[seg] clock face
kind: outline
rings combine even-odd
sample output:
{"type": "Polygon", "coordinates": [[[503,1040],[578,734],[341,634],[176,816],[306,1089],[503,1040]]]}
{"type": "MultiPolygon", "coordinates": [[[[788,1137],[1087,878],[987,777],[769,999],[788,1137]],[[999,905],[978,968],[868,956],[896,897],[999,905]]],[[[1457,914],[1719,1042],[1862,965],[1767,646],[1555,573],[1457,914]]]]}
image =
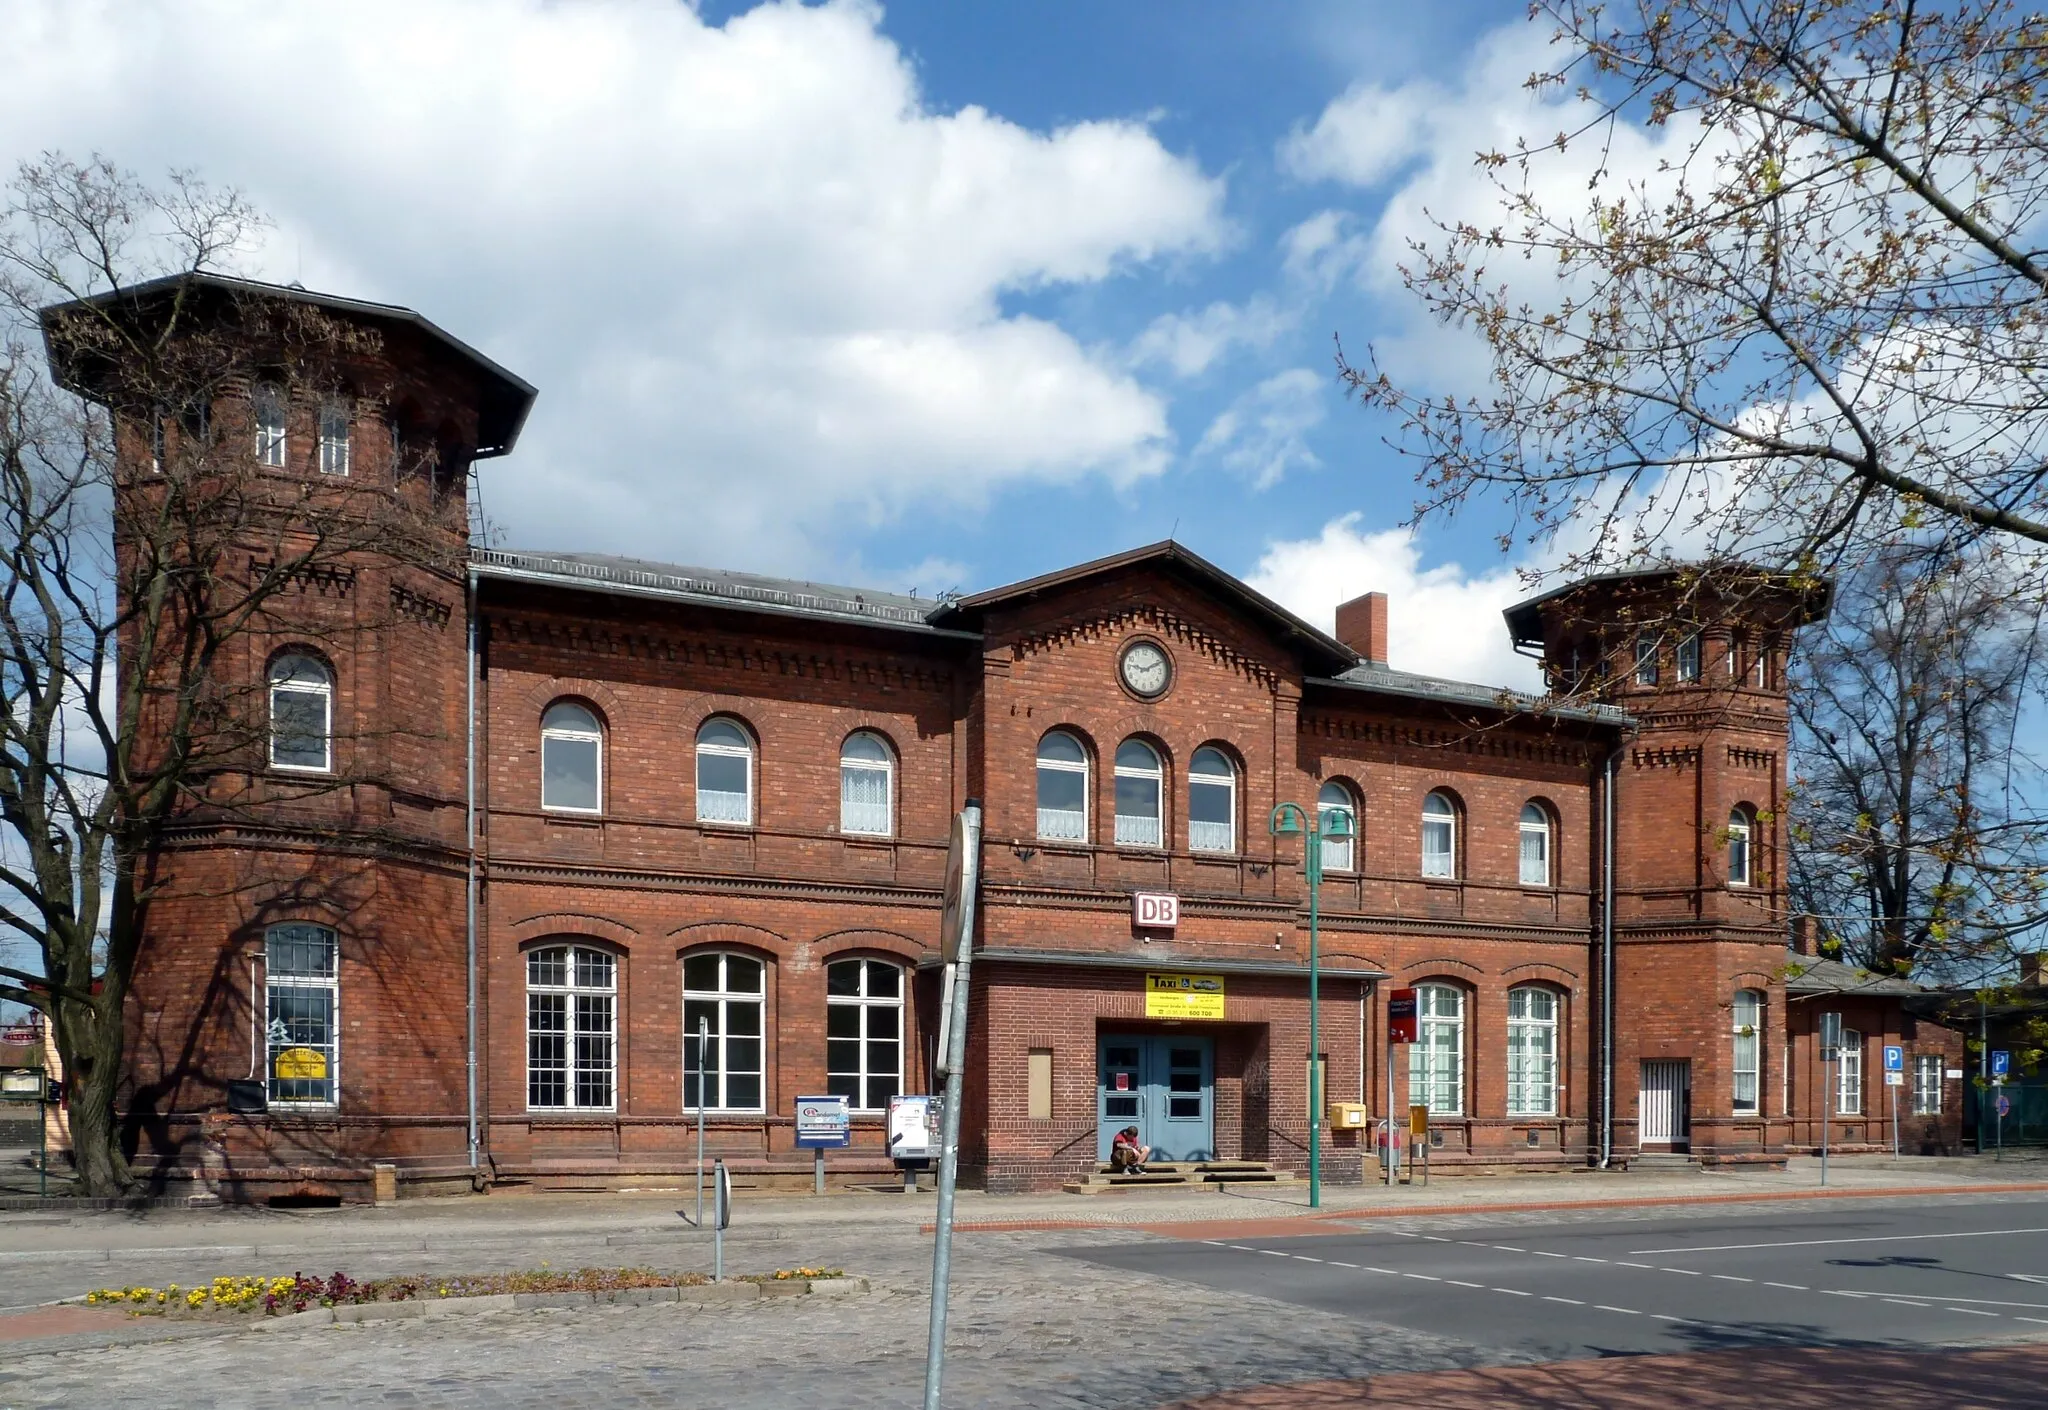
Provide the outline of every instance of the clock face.
{"type": "Polygon", "coordinates": [[[1120,668],[1123,681],[1134,693],[1149,698],[1156,697],[1165,691],[1171,676],[1171,664],[1164,650],[1152,642],[1140,641],[1128,647],[1121,657],[1120,668]]]}

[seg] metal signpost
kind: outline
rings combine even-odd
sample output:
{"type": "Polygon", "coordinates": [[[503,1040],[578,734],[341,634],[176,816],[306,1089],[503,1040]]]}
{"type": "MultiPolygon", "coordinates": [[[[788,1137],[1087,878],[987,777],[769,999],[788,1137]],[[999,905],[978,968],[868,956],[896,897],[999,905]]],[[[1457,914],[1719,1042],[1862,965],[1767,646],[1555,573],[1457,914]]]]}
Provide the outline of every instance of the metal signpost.
{"type": "Polygon", "coordinates": [[[1898,1092],[1904,1081],[1902,1045],[1886,1044],[1882,1049],[1884,1075],[1890,1098],[1893,1155],[1896,1160],[1899,1154],[1898,1092]]]}
{"type": "MultiPolygon", "coordinates": [[[[2010,1050],[1991,1050],[1990,1055],[1990,1073],[1994,1088],[2003,1088],[2010,1072],[2010,1050]]],[[[2011,1099],[2000,1090],[1994,1102],[1996,1142],[1996,1160],[2002,1161],[2002,1133],[2003,1119],[2011,1110],[2011,1099]]]]}
{"type": "Polygon", "coordinates": [[[967,1051],[968,1013],[983,814],[978,800],[970,799],[955,820],[949,854],[940,950],[948,965],[943,1045],[938,1055],[938,1074],[945,1082],[940,1145],[933,1279],[924,1398],[924,1410],[940,1410],[962,1099],[967,1051]]]}
{"type": "Polygon", "coordinates": [[[731,1210],[731,1188],[729,1174],[722,1157],[714,1164],[714,1281],[723,1282],[723,1232],[729,1226],[731,1210]]]}
{"type": "Polygon", "coordinates": [[[1387,1100],[1383,1157],[1386,1167],[1386,1184],[1390,1189],[1396,1182],[1396,1147],[1394,1059],[1396,1044],[1413,1044],[1417,1039],[1419,995],[1415,988],[1398,988],[1389,991],[1387,1006],[1387,1042],[1385,1070],[1387,1100]]]}
{"type": "Polygon", "coordinates": [[[1269,818],[1269,834],[1279,836],[1300,833],[1304,841],[1304,869],[1308,892],[1309,978],[1308,1108],[1309,1126],[1309,1208],[1320,1208],[1321,1176],[1321,1130],[1325,1117],[1322,1085],[1323,1067],[1319,1030],[1319,893],[1322,876],[1322,844],[1325,837],[1349,838],[1354,832],[1348,811],[1333,811],[1324,819],[1294,803],[1281,803],[1274,808],[1269,818]]]}
{"type": "Polygon", "coordinates": [[[1842,1020],[1839,1011],[1819,1014],[1819,1031],[1825,1088],[1819,1103],[1821,1122],[1821,1186],[1827,1186],[1829,1171],[1829,1137],[1832,1107],[1837,1099],[1837,1078],[1832,1068],[1839,1060],[1842,1037],[1842,1020]]]}
{"type": "Polygon", "coordinates": [[[825,1194],[825,1174],[824,1153],[827,1148],[845,1148],[851,1144],[850,1114],[843,1096],[827,1095],[823,1096],[800,1096],[796,1099],[795,1144],[799,1149],[808,1148],[814,1151],[814,1194],[825,1194]]]}
{"type": "Polygon", "coordinates": [[[706,1082],[705,1056],[708,1042],[708,1020],[700,1016],[697,1037],[697,1072],[698,1080],[696,1182],[696,1226],[700,1231],[704,1226],[704,1209],[706,1082]]]}

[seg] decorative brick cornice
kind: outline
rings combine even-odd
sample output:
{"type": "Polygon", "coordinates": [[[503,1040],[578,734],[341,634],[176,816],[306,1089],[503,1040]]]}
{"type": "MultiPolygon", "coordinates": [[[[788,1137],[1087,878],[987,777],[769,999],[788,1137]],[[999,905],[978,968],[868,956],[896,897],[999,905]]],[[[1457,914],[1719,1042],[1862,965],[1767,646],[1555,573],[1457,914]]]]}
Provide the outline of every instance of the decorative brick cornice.
{"type": "Polygon", "coordinates": [[[1167,608],[1148,604],[1109,610],[1059,624],[1017,638],[1010,647],[1014,659],[1021,659],[1065,646],[1123,636],[1134,629],[1153,631],[1270,690],[1277,689],[1281,677],[1272,667],[1233,647],[1216,633],[1167,608]]]}
{"type": "Polygon", "coordinates": [[[1299,715],[1298,734],[1391,747],[1416,747],[1442,751],[1450,748],[1474,756],[1587,768],[1593,764],[1592,752],[1579,744],[1524,739],[1502,730],[1423,725],[1407,721],[1376,718],[1365,713],[1353,714],[1317,710],[1299,715]]]}
{"type": "Polygon", "coordinates": [[[1775,751],[1732,745],[1727,746],[1727,759],[1730,766],[1753,769],[1775,770],[1779,758],[1775,751]]]}
{"type": "Polygon", "coordinates": [[[1696,746],[1663,746],[1631,749],[1630,754],[1631,766],[1638,768],[1697,768],[1701,761],[1701,750],[1696,746]]]}
{"type": "Polygon", "coordinates": [[[390,599],[393,612],[399,618],[412,621],[435,630],[444,630],[452,619],[453,605],[431,596],[413,591],[401,584],[393,583],[390,588],[390,599]]]}
{"type": "Polygon", "coordinates": [[[547,860],[493,858],[485,859],[485,874],[489,880],[515,884],[565,884],[627,889],[640,888],[670,892],[697,891],[712,894],[769,899],[793,898],[867,905],[888,905],[937,910],[942,904],[941,890],[802,879],[580,865],[547,860]]]}

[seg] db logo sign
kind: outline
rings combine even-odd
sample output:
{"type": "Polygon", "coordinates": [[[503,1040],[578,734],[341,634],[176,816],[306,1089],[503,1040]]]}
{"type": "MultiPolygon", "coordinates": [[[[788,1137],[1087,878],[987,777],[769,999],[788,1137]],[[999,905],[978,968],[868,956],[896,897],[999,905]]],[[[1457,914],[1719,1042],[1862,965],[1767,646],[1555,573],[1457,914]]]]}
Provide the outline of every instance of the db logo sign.
{"type": "Polygon", "coordinates": [[[1137,927],[1144,928],[1171,929],[1177,926],[1179,903],[1178,896],[1173,894],[1135,893],[1133,897],[1134,922],[1137,927]]]}

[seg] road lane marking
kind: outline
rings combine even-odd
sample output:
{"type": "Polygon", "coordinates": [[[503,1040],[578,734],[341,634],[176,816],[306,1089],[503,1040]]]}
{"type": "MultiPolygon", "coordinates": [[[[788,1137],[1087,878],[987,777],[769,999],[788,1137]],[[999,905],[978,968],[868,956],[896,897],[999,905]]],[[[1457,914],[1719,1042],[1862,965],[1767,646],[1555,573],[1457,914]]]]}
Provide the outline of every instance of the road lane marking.
{"type": "Polygon", "coordinates": [[[1472,1289],[1483,1289],[1485,1285],[1454,1279],[1448,1279],[1443,1280],[1450,1285],[1472,1289]]]}
{"type": "Polygon", "coordinates": [[[1702,1274],[1696,1270],[1690,1270],[1674,1268],[1661,1268],[1656,1271],[1694,1276],[1701,1276],[1702,1274]]]}
{"type": "Polygon", "coordinates": [[[1330,1265],[1348,1269],[1357,1270],[1360,1265],[1334,1260],[1329,1260],[1330,1265]]]}
{"type": "Polygon", "coordinates": [[[1500,1287],[1493,1287],[1490,1290],[1500,1293],[1525,1297],[1533,1295],[1526,1291],[1519,1290],[1500,1287]]]}
{"type": "Polygon", "coordinates": [[[1570,1257],[1561,1253],[1538,1250],[1532,1250],[1535,1256],[1548,1257],[1558,1259],[1564,1259],[1570,1257]]]}
{"type": "Polygon", "coordinates": [[[1442,1242],[1451,1242],[1451,1240],[1445,1237],[1424,1234],[1419,1236],[1427,1241],[1442,1242]]]}
{"type": "Polygon", "coordinates": [[[1544,1295],[1542,1300],[1576,1306],[1585,1306],[1584,1302],[1580,1300],[1564,1297],[1548,1295],[1544,1295]]]}
{"type": "Polygon", "coordinates": [[[1408,1278],[1426,1281],[1439,1282],[1444,1281],[1440,1277],[1412,1272],[1404,1272],[1399,1275],[1408,1278]]]}
{"type": "Polygon", "coordinates": [[[1369,1265],[1364,1265],[1363,1270],[1387,1276],[1400,1276],[1400,1274],[1395,1270],[1369,1265]]]}
{"type": "Polygon", "coordinates": [[[1278,1250],[1263,1250],[1253,1250],[1274,1257],[1288,1258],[1292,1256],[1286,1252],[1278,1250]]]}
{"type": "Polygon", "coordinates": [[[2018,1316],[2017,1314],[2013,1314],[2013,1320],[2017,1320],[2030,1323],[2048,1326],[2048,1319],[2018,1316]]]}
{"type": "Polygon", "coordinates": [[[1733,1275],[1715,1274],[1711,1275],[1714,1279],[1742,1283],[1750,1283],[1755,1281],[1749,1278],[1733,1275]]]}
{"type": "Polygon", "coordinates": [[[1641,1315],[1637,1310],[1605,1305],[1596,1304],[1594,1309],[1627,1315],[1641,1315]]]}
{"type": "Polygon", "coordinates": [[[1925,1310],[1930,1304],[1894,1298],[1881,1299],[1891,1305],[1903,1306],[1925,1310]]]}
{"type": "Polygon", "coordinates": [[[1950,1306],[1944,1309],[1953,1312],[1968,1315],[1975,1315],[1991,1317],[1997,1317],[2001,1314],[1993,1312],[1972,1308],[1950,1306]]]}
{"type": "Polygon", "coordinates": [[[1763,1285],[1779,1289],[1805,1292],[1811,1290],[1804,1286],[1788,1284],[1778,1282],[1766,1281],[1763,1285]]]}
{"type": "Polygon", "coordinates": [[[1616,1266],[1626,1267],[1648,1271],[1655,1271],[1651,1265],[1616,1260],[1616,1266]]]}
{"type": "Polygon", "coordinates": [[[1304,1255],[1294,1254],[1293,1257],[1299,1261],[1321,1264],[1324,1260],[1304,1255]]]}
{"type": "Polygon", "coordinates": [[[1528,1250],[1518,1247],[1495,1245],[1489,1246],[1498,1251],[1504,1251],[1522,1254],[1526,1254],[1528,1250]]]}
{"type": "Polygon", "coordinates": [[[1667,1314],[1657,1314],[1653,1313],[1647,1315],[1656,1320],[1661,1320],[1669,1322],[1685,1322],[1693,1320],[1691,1319],[1674,1316],[1667,1314]]]}
{"type": "Polygon", "coordinates": [[[1628,1251],[1637,1255],[1694,1253],[1796,1247],[1828,1246],[1842,1244],[1884,1243],[1977,1237],[2008,1237],[2017,1235],[2048,1234],[2048,1228],[2024,1228],[2007,1230],[1967,1231],[1913,1235],[1864,1236],[1826,1239],[1749,1243],[1729,1245],[1657,1248],[1628,1251]]]}
{"type": "Polygon", "coordinates": [[[1605,1264],[1609,1260],[1585,1256],[1571,1256],[1574,1261],[1578,1261],[1596,1264],[1605,1264]]]}

